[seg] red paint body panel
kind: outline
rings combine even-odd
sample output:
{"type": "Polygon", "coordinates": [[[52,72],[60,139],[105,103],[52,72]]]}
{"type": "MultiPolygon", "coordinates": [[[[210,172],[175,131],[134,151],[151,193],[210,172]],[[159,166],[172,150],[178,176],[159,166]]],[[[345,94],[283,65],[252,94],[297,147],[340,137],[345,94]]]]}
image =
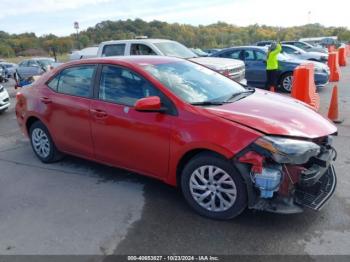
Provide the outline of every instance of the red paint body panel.
{"type": "Polygon", "coordinates": [[[327,120],[298,102],[281,96],[257,90],[254,94],[236,102],[216,107],[195,107],[182,101],[140,67],[143,63],[163,63],[177,61],[179,59],[164,57],[122,57],[124,58],[90,59],[64,64],[41,77],[33,86],[21,89],[20,102],[16,106],[17,121],[25,134],[27,132],[25,124],[30,117],[35,117],[39,119],[47,126],[58,149],[68,153],[114,166],[124,168],[160,179],[172,185],[176,185],[177,168],[182,158],[189,152],[193,150],[204,149],[213,151],[224,156],[229,159],[265,134],[273,134],[287,136],[296,136],[310,138],[327,135],[336,132],[336,128],[327,120]],[[133,107],[106,102],[95,99],[75,97],[54,92],[46,86],[46,82],[54,75],[61,70],[76,64],[113,64],[126,67],[144,77],[155,87],[159,89],[169,98],[176,108],[177,114],[173,115],[155,112],[139,112],[133,107]]]}
{"type": "Polygon", "coordinates": [[[298,137],[311,139],[324,136],[335,133],[338,129],[331,122],[301,102],[297,100],[281,95],[257,89],[255,93],[239,101],[209,109],[207,110],[216,115],[242,124],[256,129],[266,134],[298,137]]]}

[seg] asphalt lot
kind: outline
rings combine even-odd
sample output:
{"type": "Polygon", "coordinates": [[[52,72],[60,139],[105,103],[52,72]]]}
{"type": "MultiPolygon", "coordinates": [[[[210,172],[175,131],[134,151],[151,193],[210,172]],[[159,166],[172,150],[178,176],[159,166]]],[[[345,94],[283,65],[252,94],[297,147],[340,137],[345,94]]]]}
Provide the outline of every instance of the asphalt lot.
{"type": "MultiPolygon", "coordinates": [[[[73,157],[67,157],[59,163],[47,165],[41,163],[33,154],[28,141],[19,131],[14,114],[14,102],[15,91],[10,83],[5,85],[11,95],[12,104],[10,110],[0,116],[0,254],[173,254],[297,254],[316,255],[329,254],[350,255],[350,177],[348,171],[350,167],[350,66],[342,69],[342,78],[339,83],[340,111],[345,120],[342,124],[338,125],[339,135],[334,142],[338,152],[338,159],[335,165],[338,177],[338,187],[335,195],[322,211],[317,213],[309,210],[297,215],[279,215],[262,212],[246,211],[235,220],[223,222],[210,220],[197,215],[187,206],[180,193],[175,189],[159,182],[130,172],[108,167],[73,157]]],[[[321,113],[326,115],[333,83],[320,90],[321,102],[321,113]]]]}

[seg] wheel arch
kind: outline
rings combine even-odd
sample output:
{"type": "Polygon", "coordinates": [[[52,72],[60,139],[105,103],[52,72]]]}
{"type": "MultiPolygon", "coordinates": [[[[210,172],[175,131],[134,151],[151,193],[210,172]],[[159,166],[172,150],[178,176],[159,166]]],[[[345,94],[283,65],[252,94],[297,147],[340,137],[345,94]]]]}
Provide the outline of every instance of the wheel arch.
{"type": "Polygon", "coordinates": [[[188,162],[196,156],[200,154],[204,154],[206,153],[215,156],[215,157],[227,159],[228,158],[224,155],[216,151],[210,149],[204,148],[196,148],[188,151],[184,154],[182,156],[178,162],[176,168],[176,185],[177,187],[181,187],[181,175],[182,171],[188,162]]]}
{"type": "Polygon", "coordinates": [[[30,129],[33,124],[38,121],[42,122],[44,124],[40,119],[41,118],[39,118],[35,116],[32,116],[28,117],[25,123],[26,127],[26,130],[29,135],[29,133],[30,129]]]}
{"type": "Polygon", "coordinates": [[[279,77],[279,81],[278,79],[279,84],[281,84],[281,82],[284,76],[288,75],[289,74],[293,75],[293,71],[284,71],[286,72],[282,72],[279,77]]]}

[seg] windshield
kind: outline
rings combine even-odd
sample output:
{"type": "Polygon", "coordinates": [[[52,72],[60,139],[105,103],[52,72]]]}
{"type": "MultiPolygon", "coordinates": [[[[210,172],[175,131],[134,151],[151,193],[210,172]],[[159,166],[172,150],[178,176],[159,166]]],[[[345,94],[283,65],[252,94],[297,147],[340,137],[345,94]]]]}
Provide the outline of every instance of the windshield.
{"type": "Polygon", "coordinates": [[[222,75],[204,67],[187,61],[182,61],[180,62],[173,62],[164,64],[148,65],[143,66],[143,68],[181,99],[188,103],[219,102],[225,101],[236,94],[246,91],[247,90],[237,83],[222,75]]]}
{"type": "Polygon", "coordinates": [[[169,56],[183,58],[187,59],[190,58],[197,57],[197,55],[192,51],[183,45],[179,43],[175,42],[160,42],[158,43],[154,43],[154,45],[164,54],[162,55],[169,56]]]}
{"type": "Polygon", "coordinates": [[[53,64],[55,62],[49,59],[41,59],[39,60],[38,61],[38,62],[41,66],[46,67],[53,64]]]}
{"type": "Polygon", "coordinates": [[[302,49],[298,47],[294,46],[293,48],[294,50],[299,52],[303,54],[304,53],[308,53],[302,49]]]}

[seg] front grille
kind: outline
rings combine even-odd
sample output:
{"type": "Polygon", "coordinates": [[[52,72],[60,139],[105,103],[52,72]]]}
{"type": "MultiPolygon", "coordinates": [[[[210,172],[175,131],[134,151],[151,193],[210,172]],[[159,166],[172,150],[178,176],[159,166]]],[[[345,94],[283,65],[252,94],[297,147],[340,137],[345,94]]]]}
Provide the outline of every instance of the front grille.
{"type": "Polygon", "coordinates": [[[2,101],[5,103],[9,102],[9,98],[7,98],[2,101]]]}
{"type": "Polygon", "coordinates": [[[337,181],[335,173],[333,166],[330,166],[325,174],[319,179],[317,183],[310,187],[297,187],[295,194],[296,198],[296,202],[301,205],[315,210],[320,210],[332,196],[335,191],[337,181]]]}
{"type": "Polygon", "coordinates": [[[228,70],[230,75],[239,74],[240,74],[245,71],[245,66],[242,66],[234,68],[228,70]]]}

